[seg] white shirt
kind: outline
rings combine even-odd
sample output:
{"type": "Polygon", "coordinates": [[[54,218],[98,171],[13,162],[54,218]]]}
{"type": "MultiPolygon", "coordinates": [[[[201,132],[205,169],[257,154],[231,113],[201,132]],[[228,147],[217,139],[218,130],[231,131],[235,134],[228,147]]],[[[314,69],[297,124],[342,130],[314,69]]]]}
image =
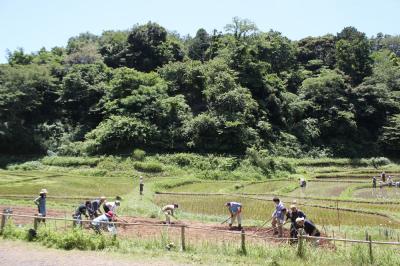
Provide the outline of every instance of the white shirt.
{"type": "Polygon", "coordinates": [[[114,213],[116,213],[116,212],[118,208],[118,206],[114,203],[116,202],[106,202],[105,204],[110,210],[111,211],[114,213]]]}

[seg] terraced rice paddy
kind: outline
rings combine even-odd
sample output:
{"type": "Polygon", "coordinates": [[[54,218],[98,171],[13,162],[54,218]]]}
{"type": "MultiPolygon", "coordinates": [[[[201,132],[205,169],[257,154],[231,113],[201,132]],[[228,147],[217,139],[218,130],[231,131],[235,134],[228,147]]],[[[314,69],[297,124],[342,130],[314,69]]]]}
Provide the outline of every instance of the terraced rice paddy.
{"type": "MultiPolygon", "coordinates": [[[[228,201],[240,201],[243,205],[243,214],[246,219],[264,221],[270,218],[274,208],[272,200],[260,200],[242,196],[221,196],[179,195],[161,195],[155,196],[155,203],[160,206],[172,203],[179,203],[182,211],[202,215],[226,216],[229,214],[223,204],[228,201]]],[[[330,209],[300,205],[302,210],[305,211],[309,218],[320,226],[333,225],[347,225],[370,226],[387,226],[393,228],[400,228],[400,223],[392,222],[389,218],[377,215],[330,209]]],[[[287,201],[288,205],[291,203],[287,201]]]]}
{"type": "Polygon", "coordinates": [[[21,171],[0,171],[0,195],[36,195],[44,186],[49,192],[49,196],[53,195],[58,196],[94,196],[98,197],[100,195],[118,195],[127,193],[134,188],[133,187],[129,178],[127,177],[115,178],[87,176],[75,175],[57,172],[39,171],[31,171],[27,172],[21,171]]]}

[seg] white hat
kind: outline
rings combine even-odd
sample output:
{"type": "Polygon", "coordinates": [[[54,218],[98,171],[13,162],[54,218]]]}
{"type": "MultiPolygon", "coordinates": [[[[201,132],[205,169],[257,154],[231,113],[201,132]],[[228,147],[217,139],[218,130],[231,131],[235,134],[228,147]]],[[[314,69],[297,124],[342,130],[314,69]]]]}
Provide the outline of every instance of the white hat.
{"type": "Polygon", "coordinates": [[[39,194],[47,194],[48,193],[47,189],[42,189],[39,194]]]}
{"type": "Polygon", "coordinates": [[[305,220],[304,217],[300,217],[296,218],[296,223],[298,223],[305,220]]]}

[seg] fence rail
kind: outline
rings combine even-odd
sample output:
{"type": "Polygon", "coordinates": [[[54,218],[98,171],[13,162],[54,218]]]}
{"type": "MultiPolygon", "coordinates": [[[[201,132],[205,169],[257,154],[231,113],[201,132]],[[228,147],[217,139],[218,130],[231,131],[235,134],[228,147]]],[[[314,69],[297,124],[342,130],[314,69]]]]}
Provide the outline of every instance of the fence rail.
{"type": "MultiPolygon", "coordinates": [[[[201,230],[209,232],[220,232],[226,234],[239,235],[243,235],[243,234],[247,237],[252,237],[265,239],[284,240],[296,240],[299,238],[314,240],[320,240],[344,242],[355,243],[374,244],[379,245],[400,245],[400,242],[376,241],[363,240],[355,239],[339,238],[331,237],[317,237],[313,236],[299,235],[298,238],[286,238],[274,237],[262,236],[250,233],[246,233],[245,230],[239,231],[231,231],[208,228],[198,226],[194,226],[186,224],[159,224],[139,222],[129,223],[131,222],[102,222],[100,223],[108,224],[128,226],[138,226],[161,227],[165,227],[186,228],[196,230],[201,230]]],[[[81,220],[68,218],[52,217],[44,217],[32,215],[28,215],[7,213],[0,213],[1,217],[1,223],[0,228],[2,232],[8,217],[20,217],[29,218],[33,219],[35,225],[35,221],[42,219],[60,221],[64,221],[88,223],[92,221],[85,219],[81,220]]],[[[185,232],[183,228],[182,233],[184,239],[185,232]]]]}

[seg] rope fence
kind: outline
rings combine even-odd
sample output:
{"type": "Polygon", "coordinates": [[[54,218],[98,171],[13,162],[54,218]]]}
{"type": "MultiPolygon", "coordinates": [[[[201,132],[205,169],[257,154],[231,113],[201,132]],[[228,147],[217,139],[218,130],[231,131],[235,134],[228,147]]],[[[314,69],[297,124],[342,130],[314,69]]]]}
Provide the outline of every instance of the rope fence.
{"type": "MultiPolygon", "coordinates": [[[[304,235],[300,232],[297,238],[261,236],[254,233],[246,233],[245,230],[237,231],[231,231],[209,228],[185,224],[160,224],[140,222],[117,222],[101,222],[99,223],[116,226],[134,226],[170,228],[177,230],[176,235],[180,236],[180,250],[185,251],[187,247],[187,239],[188,229],[201,231],[210,233],[211,232],[220,234],[212,234],[221,240],[221,236],[225,234],[237,237],[240,237],[240,249],[243,254],[247,254],[246,243],[246,238],[255,239],[259,239],[264,241],[269,240],[273,240],[278,243],[291,242],[297,241],[298,255],[302,256],[304,240],[318,241],[322,240],[332,242],[336,245],[336,242],[366,244],[369,246],[369,250],[370,260],[373,261],[372,245],[381,245],[400,246],[400,242],[378,241],[372,241],[370,236],[366,235],[366,240],[352,239],[334,237],[312,236],[304,235]]],[[[33,219],[33,227],[37,231],[40,220],[45,219],[51,221],[64,221],[65,225],[64,229],[66,229],[66,223],[71,221],[73,226],[75,226],[77,222],[85,223],[89,223],[92,221],[87,219],[81,220],[77,219],[53,217],[44,217],[32,215],[17,214],[2,212],[1,217],[0,231],[2,234],[8,218],[13,217],[19,217],[33,219]]],[[[222,242],[226,241],[223,237],[222,242]]]]}

